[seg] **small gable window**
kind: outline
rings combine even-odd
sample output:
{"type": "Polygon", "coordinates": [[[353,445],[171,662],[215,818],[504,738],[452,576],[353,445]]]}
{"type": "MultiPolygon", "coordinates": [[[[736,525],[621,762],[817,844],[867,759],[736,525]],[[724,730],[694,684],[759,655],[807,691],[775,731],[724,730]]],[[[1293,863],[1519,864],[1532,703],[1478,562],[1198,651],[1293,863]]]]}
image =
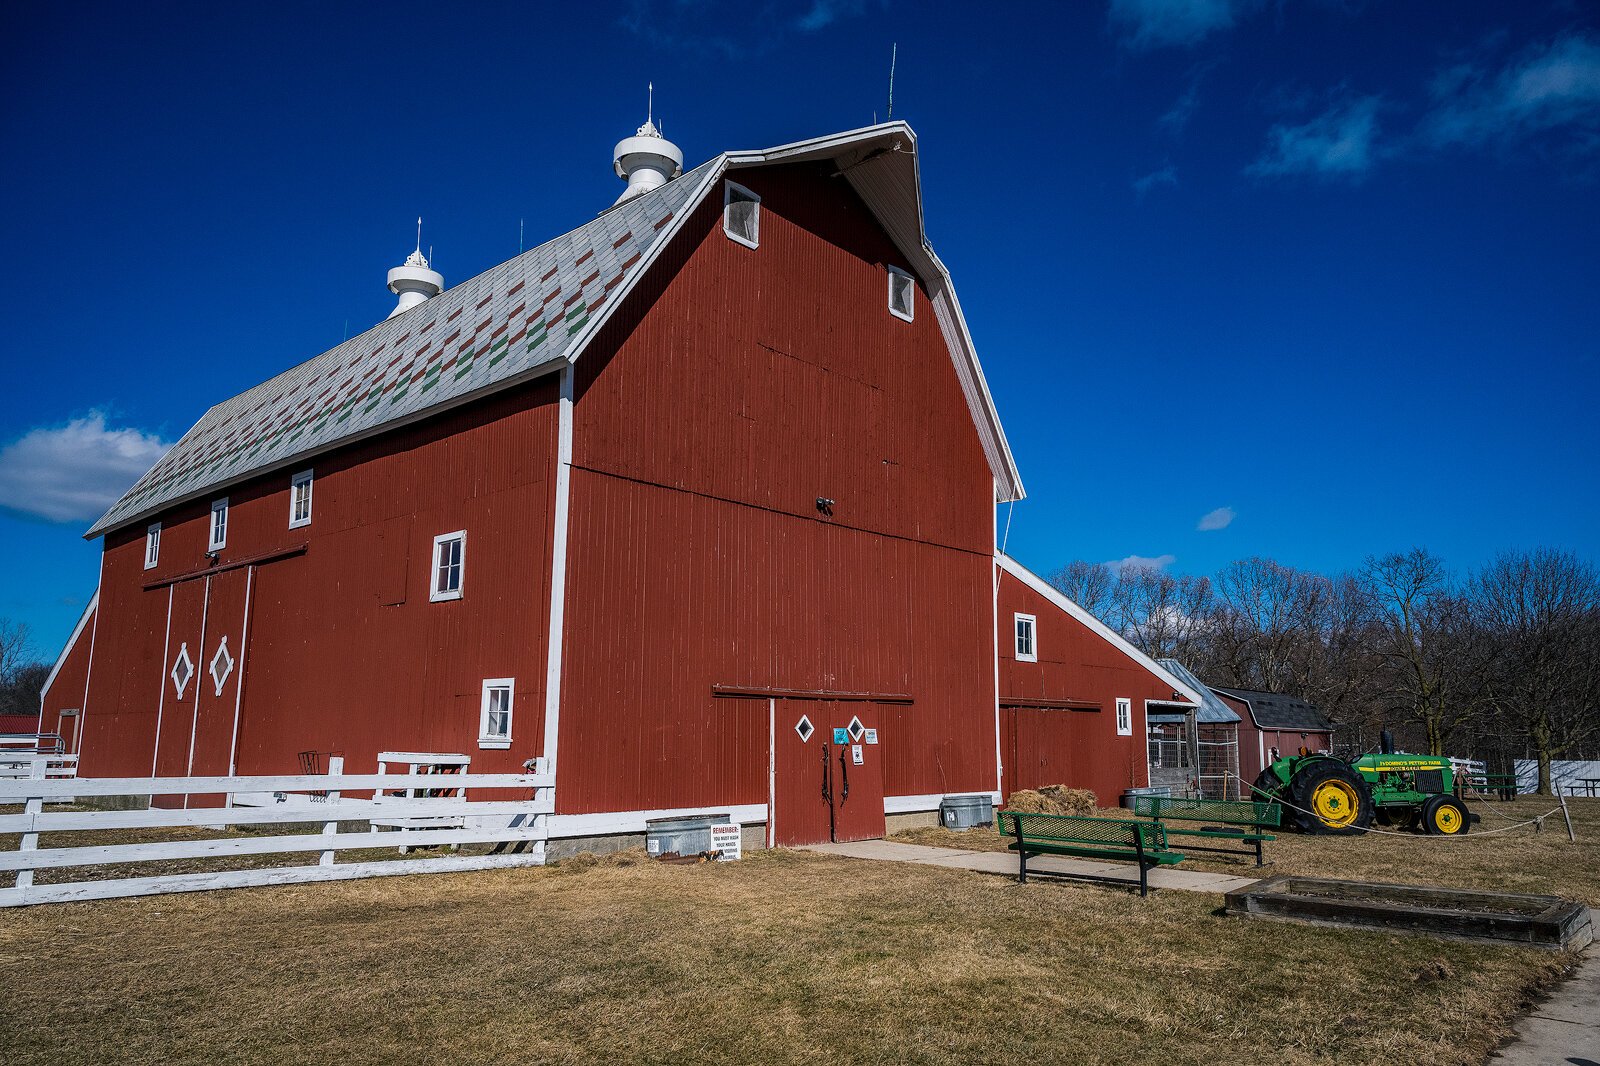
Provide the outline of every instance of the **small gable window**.
{"type": "Polygon", "coordinates": [[[1035,640],[1036,616],[1018,613],[1014,615],[1015,643],[1016,660],[1037,663],[1037,653],[1035,640]]]}
{"type": "Polygon", "coordinates": [[[481,748],[502,749],[510,746],[514,690],[514,679],[510,678],[485,679],[482,689],[479,744],[481,748]]]}
{"type": "Polygon", "coordinates": [[[161,522],[151,523],[147,528],[146,543],[144,561],[144,569],[148,570],[158,566],[161,531],[161,522]]]}
{"type": "Polygon", "coordinates": [[[229,501],[226,497],[213,502],[211,506],[210,525],[210,532],[208,544],[208,551],[216,551],[225,547],[227,534],[229,501]]]}
{"type": "Polygon", "coordinates": [[[888,308],[891,314],[908,322],[914,321],[916,285],[911,275],[905,271],[891,266],[888,270],[888,308]]]}
{"type": "Polygon", "coordinates": [[[753,249],[759,247],[760,196],[747,189],[728,181],[725,185],[724,216],[723,223],[725,232],[729,238],[738,243],[753,249]]]}
{"type": "Polygon", "coordinates": [[[291,482],[289,528],[296,528],[309,525],[312,517],[313,470],[306,470],[294,475],[291,482]]]}
{"type": "Polygon", "coordinates": [[[438,601],[459,599],[463,596],[464,570],[465,531],[458,531],[435,537],[430,601],[438,601]]]}

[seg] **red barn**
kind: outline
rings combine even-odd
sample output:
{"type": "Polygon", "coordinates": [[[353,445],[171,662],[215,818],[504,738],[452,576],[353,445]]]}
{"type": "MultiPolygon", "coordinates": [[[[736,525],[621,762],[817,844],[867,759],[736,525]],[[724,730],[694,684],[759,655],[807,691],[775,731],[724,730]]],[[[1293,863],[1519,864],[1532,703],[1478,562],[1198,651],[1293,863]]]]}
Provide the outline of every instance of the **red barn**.
{"type": "Polygon", "coordinates": [[[1280,694],[1212,686],[1210,690],[1240,716],[1239,735],[1239,774],[1244,781],[1253,782],[1263,769],[1280,756],[1294,755],[1303,747],[1312,752],[1332,751],[1333,725],[1317,707],[1301,699],[1280,694]]]}
{"type": "MultiPolygon", "coordinates": [[[[43,716],[80,709],[83,776],[293,773],[303,752],[341,752],[350,767],[370,767],[383,749],[471,753],[474,771],[508,772],[537,756],[556,773],[554,836],[638,834],[649,817],[723,810],[778,844],[882,836],[888,816],[934,810],[946,793],[997,793],[1002,777],[996,658],[997,597],[1016,565],[995,555],[994,505],[1023,491],[947,272],[923,237],[916,137],[899,122],[762,151],[727,153],[680,175],[681,154],[648,126],[617,147],[628,191],[596,220],[443,292],[419,253],[390,275],[402,303],[386,322],[212,409],[87,534],[105,538],[97,606],[64,652],[43,716]],[[821,774],[850,774],[849,800],[822,798],[821,774]]],[[[1095,684],[1061,690],[1107,709],[1069,714],[1110,724],[1113,694],[1143,702],[1173,694],[1163,679],[1136,684],[1126,661],[1050,619],[1040,631],[1083,653],[1095,684]]],[[[1060,737],[1085,746],[1077,765],[1108,794],[1137,779],[1138,723],[1130,739],[1088,726],[1060,737]]]]}

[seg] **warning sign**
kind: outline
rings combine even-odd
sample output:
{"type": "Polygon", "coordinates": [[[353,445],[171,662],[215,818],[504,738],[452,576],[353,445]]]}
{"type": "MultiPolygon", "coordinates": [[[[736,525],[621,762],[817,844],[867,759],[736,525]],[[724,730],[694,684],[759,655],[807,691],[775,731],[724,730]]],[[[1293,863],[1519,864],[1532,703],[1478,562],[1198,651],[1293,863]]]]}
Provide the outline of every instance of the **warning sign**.
{"type": "Polygon", "coordinates": [[[878,744],[878,732],[876,728],[869,728],[865,730],[864,743],[873,745],[878,744]]]}
{"type": "Polygon", "coordinates": [[[736,823],[710,826],[712,849],[720,853],[718,861],[738,861],[742,856],[742,839],[741,826],[736,823]]]}
{"type": "Polygon", "coordinates": [[[863,749],[861,744],[851,744],[852,760],[853,764],[858,766],[863,765],[863,749]]]}

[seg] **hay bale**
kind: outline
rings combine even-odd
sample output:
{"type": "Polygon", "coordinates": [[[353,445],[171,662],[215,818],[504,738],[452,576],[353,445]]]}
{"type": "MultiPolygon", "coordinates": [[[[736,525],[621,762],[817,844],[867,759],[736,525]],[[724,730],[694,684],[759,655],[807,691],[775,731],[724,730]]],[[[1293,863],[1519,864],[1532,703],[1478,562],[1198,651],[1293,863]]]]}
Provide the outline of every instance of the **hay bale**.
{"type": "Polygon", "coordinates": [[[1090,815],[1096,811],[1096,797],[1092,791],[1072,788],[1062,785],[1049,785],[1036,790],[1026,789],[1013,792],[1006,803],[1006,809],[1022,813],[1038,813],[1062,815],[1090,815]]]}

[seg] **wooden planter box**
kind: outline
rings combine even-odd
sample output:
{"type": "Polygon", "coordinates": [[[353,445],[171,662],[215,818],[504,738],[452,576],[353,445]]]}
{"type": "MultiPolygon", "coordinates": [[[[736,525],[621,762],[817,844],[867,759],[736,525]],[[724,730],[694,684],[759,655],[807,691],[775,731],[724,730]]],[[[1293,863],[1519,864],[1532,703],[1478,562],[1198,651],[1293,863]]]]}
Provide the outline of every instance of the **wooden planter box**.
{"type": "Polygon", "coordinates": [[[1279,874],[1226,894],[1226,913],[1231,915],[1430,936],[1469,941],[1519,945],[1551,950],[1580,950],[1593,939],[1590,911],[1584,904],[1557,897],[1337,880],[1279,874]]]}

